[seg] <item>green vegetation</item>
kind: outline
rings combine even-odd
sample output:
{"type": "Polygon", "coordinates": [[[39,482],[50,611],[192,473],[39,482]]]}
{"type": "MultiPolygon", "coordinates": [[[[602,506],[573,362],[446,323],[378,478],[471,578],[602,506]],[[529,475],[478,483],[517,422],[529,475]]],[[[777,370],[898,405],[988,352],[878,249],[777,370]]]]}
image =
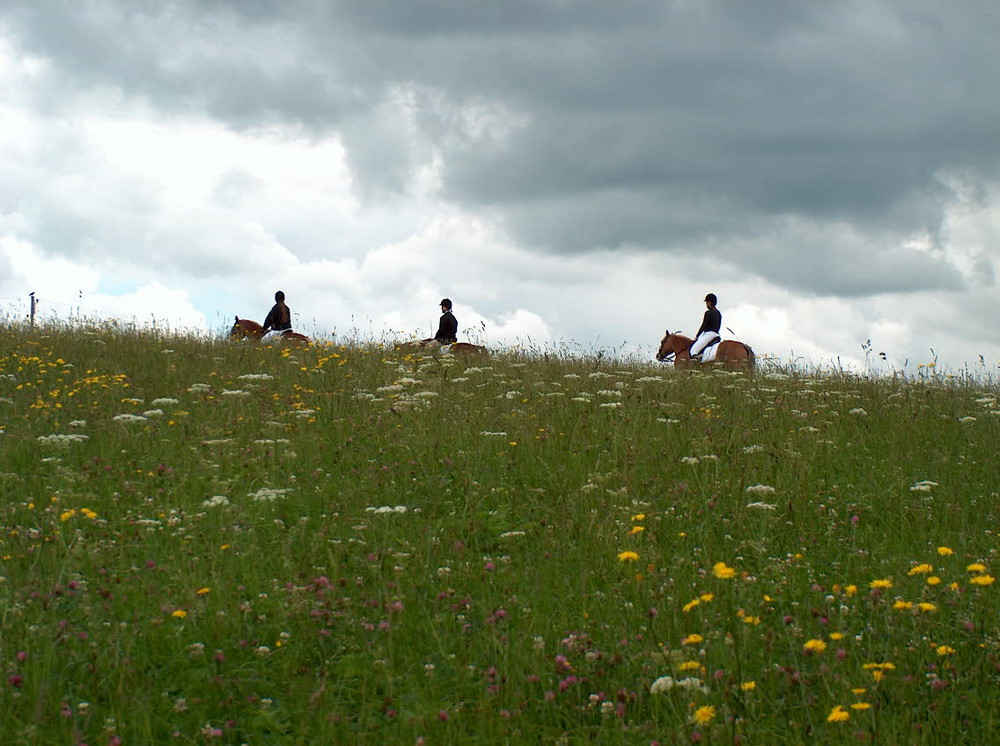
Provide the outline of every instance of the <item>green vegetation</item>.
{"type": "Polygon", "coordinates": [[[940,377],[909,381],[765,369],[752,376],[724,369],[680,371],[652,364],[510,353],[483,359],[404,355],[372,345],[278,348],[105,329],[0,329],[0,616],[0,727],[5,743],[113,744],[514,743],[888,743],[991,742],[1000,719],[1000,590],[996,583],[999,399],[985,387],[940,377]]]}

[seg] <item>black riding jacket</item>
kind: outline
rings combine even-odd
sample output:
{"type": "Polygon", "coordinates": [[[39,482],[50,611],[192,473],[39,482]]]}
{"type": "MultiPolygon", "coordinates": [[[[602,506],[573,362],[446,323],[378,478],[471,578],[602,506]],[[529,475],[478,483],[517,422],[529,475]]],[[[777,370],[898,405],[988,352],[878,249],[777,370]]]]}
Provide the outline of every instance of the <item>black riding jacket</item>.
{"type": "Polygon", "coordinates": [[[704,315],[702,324],[695,336],[696,340],[704,331],[712,331],[720,334],[722,316],[720,311],[715,307],[707,309],[704,315]]]}
{"type": "Polygon", "coordinates": [[[447,310],[441,315],[438,329],[434,338],[438,342],[444,344],[451,344],[457,342],[458,323],[456,317],[452,314],[451,310],[447,310]]]}
{"type": "Polygon", "coordinates": [[[291,321],[291,313],[289,307],[283,303],[276,303],[269,312],[264,322],[263,327],[264,331],[272,330],[279,331],[288,330],[292,328],[291,321]]]}

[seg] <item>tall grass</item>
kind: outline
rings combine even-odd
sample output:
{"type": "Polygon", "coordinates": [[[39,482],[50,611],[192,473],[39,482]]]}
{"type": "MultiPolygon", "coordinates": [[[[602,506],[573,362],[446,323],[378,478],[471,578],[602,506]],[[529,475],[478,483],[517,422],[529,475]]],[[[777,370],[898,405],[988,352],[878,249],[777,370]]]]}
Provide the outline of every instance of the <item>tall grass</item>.
{"type": "Polygon", "coordinates": [[[0,616],[0,729],[4,743],[133,744],[164,743],[788,743],[992,741],[998,718],[998,592],[993,579],[998,523],[997,394],[966,380],[896,380],[770,368],[752,376],[724,369],[680,371],[645,363],[535,353],[463,360],[441,355],[406,356],[373,344],[284,349],[110,328],[0,329],[0,616]]]}

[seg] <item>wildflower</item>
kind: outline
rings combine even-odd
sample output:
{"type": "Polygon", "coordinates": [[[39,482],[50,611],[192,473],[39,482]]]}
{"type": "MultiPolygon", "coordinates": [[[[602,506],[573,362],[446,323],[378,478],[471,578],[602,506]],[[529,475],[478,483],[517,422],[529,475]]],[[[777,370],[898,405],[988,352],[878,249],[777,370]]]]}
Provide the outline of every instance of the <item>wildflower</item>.
{"type": "Polygon", "coordinates": [[[926,584],[933,586],[940,584],[941,580],[939,576],[929,576],[926,580],[926,584]]]}
{"type": "Polygon", "coordinates": [[[147,421],[146,417],[140,415],[136,415],[128,413],[124,413],[114,416],[113,420],[117,422],[140,422],[147,421]]]}
{"type": "Polygon", "coordinates": [[[850,714],[840,705],[836,705],[827,717],[827,722],[835,723],[844,722],[850,719],[850,714]]]}
{"type": "Polygon", "coordinates": [[[700,599],[695,599],[685,604],[682,608],[682,611],[686,613],[687,612],[696,607],[700,604],[700,599]]]}
{"type": "Polygon", "coordinates": [[[878,579],[871,581],[870,586],[873,589],[887,589],[892,587],[892,583],[891,579],[878,579]]]}
{"type": "Polygon", "coordinates": [[[776,510],[777,505],[759,501],[747,503],[747,508],[751,508],[767,510],[776,510]]]}
{"type": "Polygon", "coordinates": [[[171,617],[181,619],[186,618],[187,614],[186,610],[180,609],[176,609],[171,613],[171,617]]]}
{"type": "Polygon", "coordinates": [[[714,598],[714,594],[710,593],[704,593],[699,595],[699,600],[705,603],[711,602],[714,598]]]}
{"type": "Polygon", "coordinates": [[[631,561],[636,561],[639,559],[639,555],[635,552],[630,550],[625,551],[621,552],[617,555],[618,560],[622,562],[631,561]]]}
{"type": "Polygon", "coordinates": [[[740,689],[743,691],[752,691],[756,689],[756,682],[751,680],[752,681],[745,681],[740,684],[740,689]]]}
{"type": "Polygon", "coordinates": [[[936,655],[941,656],[950,655],[955,653],[955,649],[953,647],[946,645],[938,645],[935,649],[936,655]]]}
{"type": "Polygon", "coordinates": [[[682,645],[696,645],[701,643],[704,639],[702,635],[695,633],[686,636],[681,640],[682,645]]]}
{"type": "Polygon", "coordinates": [[[936,604],[928,602],[920,602],[917,606],[921,612],[934,612],[938,610],[936,604]]]}
{"type": "Polygon", "coordinates": [[[864,702],[856,702],[851,705],[851,708],[859,711],[868,709],[871,707],[870,703],[864,702]]]}
{"type": "Polygon", "coordinates": [[[701,663],[697,661],[692,660],[690,661],[686,661],[682,663],[678,666],[678,670],[682,672],[697,670],[701,667],[701,663]]]}
{"type": "Polygon", "coordinates": [[[912,609],[914,603],[898,599],[893,604],[893,610],[905,610],[912,609]]]}
{"type": "Polygon", "coordinates": [[[843,633],[837,632],[833,632],[828,635],[829,639],[833,641],[838,641],[844,638],[843,633]]]}
{"type": "Polygon", "coordinates": [[[809,639],[803,646],[803,652],[808,653],[820,653],[825,651],[827,647],[826,643],[820,639],[809,639]]]}
{"type": "Polygon", "coordinates": [[[980,563],[972,563],[967,566],[966,570],[971,573],[983,573],[986,571],[986,567],[980,563]]]}
{"type": "Polygon", "coordinates": [[[867,416],[868,414],[866,410],[862,408],[854,408],[847,413],[851,415],[862,416],[867,416]]]}
{"type": "Polygon", "coordinates": [[[919,574],[927,574],[933,571],[934,567],[929,564],[923,563],[915,566],[908,571],[908,575],[912,576],[919,574]]]}
{"type": "Polygon", "coordinates": [[[207,594],[210,593],[210,588],[206,587],[201,588],[197,590],[197,595],[202,596],[207,594]]]}
{"type": "Polygon", "coordinates": [[[941,556],[950,556],[954,554],[954,551],[950,548],[946,546],[939,546],[937,549],[937,553],[941,556]]]}
{"type": "Polygon", "coordinates": [[[983,574],[972,577],[969,582],[973,584],[983,586],[987,586],[993,584],[995,578],[992,576],[987,574],[983,574]]]}
{"type": "Polygon", "coordinates": [[[634,515],[631,517],[631,521],[641,521],[645,520],[646,516],[643,512],[638,514],[634,515]]]}
{"type": "Polygon", "coordinates": [[[664,676],[658,678],[651,683],[650,690],[650,694],[657,694],[669,691],[675,688],[685,690],[697,690],[708,694],[708,690],[700,679],[695,677],[689,677],[676,680],[669,676],[664,676]]]}
{"type": "Polygon", "coordinates": [[[635,525],[637,526],[632,526],[629,532],[630,535],[634,535],[642,532],[646,529],[642,526],[635,525]]]}
{"type": "Polygon", "coordinates": [[[720,579],[730,579],[736,576],[736,570],[728,566],[723,562],[717,562],[713,567],[713,575],[720,579]]]}
{"type": "Polygon", "coordinates": [[[760,484],[749,485],[745,490],[746,492],[754,494],[771,494],[775,493],[775,488],[771,486],[760,484]]]}
{"type": "Polygon", "coordinates": [[[919,492],[930,492],[933,487],[939,486],[938,483],[928,480],[923,480],[916,483],[910,487],[910,491],[919,492]]]}
{"type": "Polygon", "coordinates": [[[694,714],[694,719],[697,724],[703,726],[709,724],[715,716],[716,712],[714,707],[710,705],[705,705],[698,708],[697,709],[694,714]]]}

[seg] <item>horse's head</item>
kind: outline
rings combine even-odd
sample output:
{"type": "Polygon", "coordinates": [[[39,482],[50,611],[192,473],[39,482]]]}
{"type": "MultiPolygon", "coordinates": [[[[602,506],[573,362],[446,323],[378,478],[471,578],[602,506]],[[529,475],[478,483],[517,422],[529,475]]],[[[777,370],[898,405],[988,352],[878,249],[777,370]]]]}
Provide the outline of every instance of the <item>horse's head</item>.
{"type": "Polygon", "coordinates": [[[672,343],[672,336],[668,330],[665,330],[665,335],[661,341],[656,356],[656,360],[662,362],[669,356],[676,352],[672,343]]]}
{"type": "Polygon", "coordinates": [[[241,319],[237,316],[234,324],[229,335],[233,338],[240,339],[248,338],[255,339],[260,339],[263,334],[263,329],[260,324],[249,319],[241,319]]]}

